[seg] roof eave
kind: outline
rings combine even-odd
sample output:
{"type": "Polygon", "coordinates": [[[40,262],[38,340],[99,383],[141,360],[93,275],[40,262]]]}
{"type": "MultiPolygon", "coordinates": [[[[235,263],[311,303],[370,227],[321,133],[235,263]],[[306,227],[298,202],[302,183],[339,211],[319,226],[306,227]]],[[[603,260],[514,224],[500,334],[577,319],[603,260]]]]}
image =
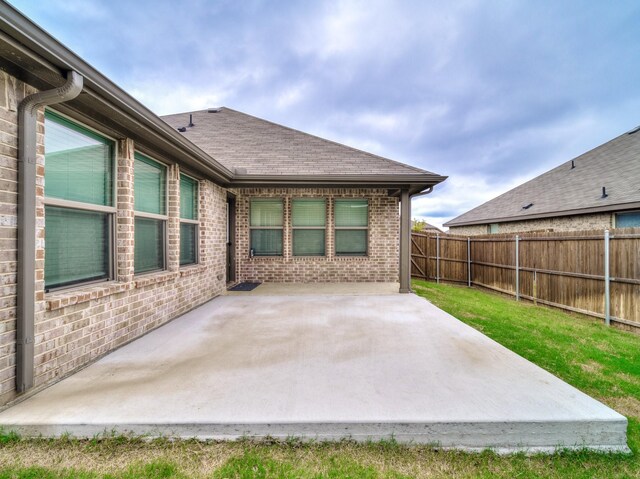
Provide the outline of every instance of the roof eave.
{"type": "Polygon", "coordinates": [[[631,210],[640,208],[640,202],[629,202],[603,206],[599,207],[593,207],[533,214],[507,217],[491,218],[487,218],[470,221],[464,221],[458,222],[454,219],[443,224],[443,226],[452,227],[480,225],[496,223],[501,223],[558,217],[571,216],[585,214],[610,212],[615,211],[631,210]]]}
{"type": "Polygon", "coordinates": [[[260,187],[295,186],[299,187],[312,186],[328,186],[332,187],[339,186],[346,186],[409,189],[413,191],[421,191],[443,181],[448,177],[437,175],[406,175],[396,174],[374,175],[260,175],[236,174],[230,185],[234,187],[260,187]]]}

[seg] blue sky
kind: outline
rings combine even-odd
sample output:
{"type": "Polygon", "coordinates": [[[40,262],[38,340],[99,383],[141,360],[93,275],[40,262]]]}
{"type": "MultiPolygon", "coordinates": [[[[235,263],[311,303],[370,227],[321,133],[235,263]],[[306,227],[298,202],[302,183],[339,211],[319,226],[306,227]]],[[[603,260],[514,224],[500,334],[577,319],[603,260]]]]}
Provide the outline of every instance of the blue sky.
{"type": "Polygon", "coordinates": [[[450,177],[431,194],[413,201],[413,215],[438,225],[489,199],[640,124],[640,1],[485,1],[367,0],[363,1],[153,0],[12,0],[13,5],[159,115],[223,105],[450,177]]]}

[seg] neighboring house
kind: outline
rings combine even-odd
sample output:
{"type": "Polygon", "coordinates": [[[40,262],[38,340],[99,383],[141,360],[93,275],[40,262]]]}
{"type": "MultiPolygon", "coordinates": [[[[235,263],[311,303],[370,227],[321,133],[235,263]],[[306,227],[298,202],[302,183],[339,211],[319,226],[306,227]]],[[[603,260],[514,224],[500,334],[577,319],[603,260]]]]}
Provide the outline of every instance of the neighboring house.
{"type": "Polygon", "coordinates": [[[437,227],[424,221],[418,220],[414,220],[412,230],[419,233],[440,234],[447,234],[437,227]]]}
{"type": "Polygon", "coordinates": [[[0,239],[3,245],[0,251],[0,407],[34,387],[44,387],[102,355],[218,295],[233,281],[325,282],[358,281],[399,281],[401,293],[410,291],[410,197],[444,180],[441,176],[290,129],[225,108],[170,116],[162,120],[6,3],[0,2],[0,239]]]}
{"type": "Polygon", "coordinates": [[[636,128],[501,195],[445,223],[451,234],[471,235],[533,231],[562,231],[633,227],[640,227],[640,128],[636,128]]]}

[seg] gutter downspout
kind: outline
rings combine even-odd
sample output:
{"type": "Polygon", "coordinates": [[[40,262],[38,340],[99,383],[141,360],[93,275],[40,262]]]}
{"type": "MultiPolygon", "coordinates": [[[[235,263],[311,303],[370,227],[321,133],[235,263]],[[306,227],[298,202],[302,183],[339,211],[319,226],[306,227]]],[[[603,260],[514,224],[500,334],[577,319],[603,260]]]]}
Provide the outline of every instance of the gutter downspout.
{"type": "Polygon", "coordinates": [[[68,101],[74,99],[81,93],[83,86],[83,77],[74,71],[68,71],[65,85],[55,89],[39,92],[25,97],[21,102],[18,109],[18,258],[17,285],[16,357],[16,390],[20,394],[34,386],[34,335],[35,299],[36,239],[36,170],[37,118],[38,109],[44,106],[68,101]]]}
{"type": "Polygon", "coordinates": [[[401,199],[400,252],[400,284],[399,293],[411,293],[411,201],[412,197],[422,196],[430,193],[434,190],[432,185],[427,190],[422,192],[417,191],[414,193],[405,188],[401,192],[401,199]]]}

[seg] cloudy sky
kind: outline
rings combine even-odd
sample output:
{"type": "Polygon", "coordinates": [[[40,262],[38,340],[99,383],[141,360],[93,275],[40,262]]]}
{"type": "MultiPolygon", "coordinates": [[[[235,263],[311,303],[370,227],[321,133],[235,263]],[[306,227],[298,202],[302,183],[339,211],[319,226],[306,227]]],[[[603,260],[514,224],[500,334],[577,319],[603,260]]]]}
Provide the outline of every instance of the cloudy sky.
{"type": "Polygon", "coordinates": [[[437,225],[640,124],[640,2],[618,0],[614,2],[557,0],[507,1],[345,0],[324,1],[226,0],[10,0],[21,11],[159,115],[218,106],[225,106],[449,176],[432,194],[413,201],[413,214],[437,225]]]}

